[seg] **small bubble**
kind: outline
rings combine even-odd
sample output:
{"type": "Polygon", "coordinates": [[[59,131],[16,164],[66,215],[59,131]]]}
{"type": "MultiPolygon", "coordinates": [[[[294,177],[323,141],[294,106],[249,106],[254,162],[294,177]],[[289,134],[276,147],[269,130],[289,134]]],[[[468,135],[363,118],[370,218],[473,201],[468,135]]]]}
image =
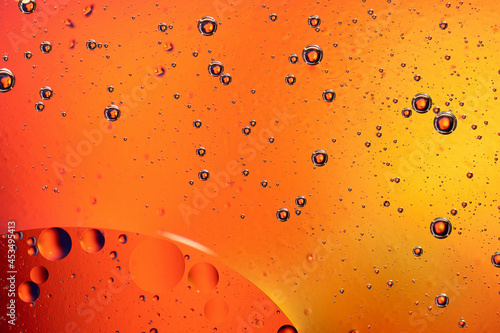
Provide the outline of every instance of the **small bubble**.
{"type": "Polygon", "coordinates": [[[115,251],[111,251],[109,255],[112,260],[113,258],[113,260],[117,258],[117,252],[115,251]]]}
{"type": "Polygon", "coordinates": [[[402,213],[404,209],[402,208],[404,207],[400,207],[396,210],[400,213],[402,213]]]}
{"type": "Polygon", "coordinates": [[[303,196],[298,196],[295,200],[296,205],[299,207],[304,207],[306,205],[307,201],[305,197],[303,196]]]}
{"type": "Polygon", "coordinates": [[[458,215],[457,214],[457,209],[452,209],[450,212],[452,216],[458,215]]]}
{"type": "Polygon", "coordinates": [[[43,102],[37,102],[35,105],[35,109],[39,112],[43,111],[45,108],[45,106],[43,102]]]}
{"type": "Polygon", "coordinates": [[[18,286],[18,295],[21,300],[27,303],[30,303],[34,301],[38,298],[40,294],[40,290],[39,286],[35,283],[31,281],[25,281],[18,286]]]}
{"type": "Polygon", "coordinates": [[[27,251],[30,256],[36,256],[39,252],[38,247],[36,246],[30,246],[27,251]]]}
{"type": "Polygon", "coordinates": [[[296,54],[291,54],[288,59],[290,60],[288,61],[292,64],[296,64],[298,62],[299,58],[296,54]]]}
{"type": "Polygon", "coordinates": [[[495,252],[491,257],[491,261],[494,266],[498,268],[500,268],[500,252],[495,252]]]}
{"type": "Polygon", "coordinates": [[[309,65],[316,65],[320,63],[323,57],[323,53],[322,49],[318,46],[313,44],[310,44],[305,47],[302,52],[302,56],[304,61],[309,65]]]}
{"type": "Polygon", "coordinates": [[[423,249],[419,246],[418,246],[412,249],[414,250],[412,250],[413,254],[417,257],[420,257],[423,253],[423,249]]]}
{"type": "Polygon", "coordinates": [[[246,126],[242,128],[242,133],[246,135],[249,135],[251,132],[251,128],[247,126],[246,126]]]}
{"type": "Polygon", "coordinates": [[[95,50],[97,47],[97,42],[95,40],[91,39],[86,42],[86,46],[88,50],[95,50]]]}
{"type": "Polygon", "coordinates": [[[0,68],[0,92],[3,93],[7,92],[13,89],[13,88],[15,84],[15,77],[13,73],[8,69],[4,68],[0,68]]]}
{"type": "Polygon", "coordinates": [[[390,202],[388,201],[384,201],[383,205],[386,207],[389,207],[390,206],[390,202]]]}
{"type": "Polygon", "coordinates": [[[388,280],[387,282],[387,286],[392,287],[394,284],[395,283],[391,280],[388,280]]]}
{"type": "Polygon", "coordinates": [[[167,31],[168,27],[166,23],[160,23],[158,26],[158,30],[161,32],[163,32],[167,31]]]}
{"type": "Polygon", "coordinates": [[[430,229],[433,236],[439,239],[443,239],[449,236],[452,230],[452,226],[450,221],[447,219],[443,217],[438,217],[431,222],[430,229]]]}
{"type": "Polygon", "coordinates": [[[329,103],[336,99],[336,93],[331,89],[327,89],[323,91],[322,96],[322,97],[324,101],[329,103]]]}
{"type": "Polygon", "coordinates": [[[122,244],[123,244],[127,243],[128,239],[127,235],[123,234],[121,234],[120,236],[119,234],[118,241],[122,244]]]}
{"type": "Polygon", "coordinates": [[[289,325],[283,325],[278,329],[277,333],[298,333],[297,329],[293,326],[289,325]]]}
{"type": "Polygon", "coordinates": [[[445,135],[450,134],[456,129],[457,124],[457,120],[454,114],[449,111],[442,111],[435,116],[434,123],[434,127],[438,133],[445,135]]]}
{"type": "Polygon", "coordinates": [[[285,80],[288,85],[293,85],[296,81],[296,77],[294,75],[290,74],[286,76],[285,80]]]}
{"type": "Polygon", "coordinates": [[[262,180],[264,181],[261,181],[261,186],[265,188],[266,186],[267,188],[268,182],[266,180],[262,180]]]}
{"type": "Polygon", "coordinates": [[[372,287],[372,285],[371,284],[367,284],[367,288],[369,291],[372,287]]]}
{"type": "Polygon", "coordinates": [[[201,120],[196,120],[193,122],[193,126],[196,128],[200,128],[202,125],[202,124],[201,120]]]}
{"type": "Polygon", "coordinates": [[[210,175],[208,171],[206,170],[201,170],[198,175],[198,178],[203,181],[205,181],[209,179],[210,175]]]}
{"type": "Polygon", "coordinates": [[[220,76],[223,72],[224,68],[223,64],[219,61],[213,61],[209,64],[208,68],[209,74],[212,76],[216,77],[220,76]]]}
{"type": "Polygon", "coordinates": [[[272,22],[273,20],[273,22],[277,20],[277,14],[273,13],[272,12],[269,17],[272,22]]]}
{"type": "Polygon", "coordinates": [[[284,208],[282,208],[277,211],[276,215],[279,221],[284,222],[288,220],[290,216],[288,209],[284,208]]]}
{"type": "Polygon", "coordinates": [[[53,96],[53,92],[51,88],[47,86],[41,88],[39,93],[41,98],[45,100],[49,100],[53,96]]]}
{"type": "Polygon", "coordinates": [[[121,114],[121,112],[118,106],[114,105],[110,105],[105,108],[104,113],[105,116],[108,121],[114,121],[118,120],[121,114]]]}
{"type": "Polygon", "coordinates": [[[466,325],[466,323],[463,319],[458,322],[458,326],[461,328],[464,328],[466,325]]]}
{"type": "Polygon", "coordinates": [[[242,171],[242,173],[244,176],[248,176],[249,175],[249,171],[250,170],[246,169],[242,171]]]}
{"type": "Polygon", "coordinates": [[[445,294],[438,294],[435,299],[435,303],[438,307],[442,308],[446,307],[449,303],[449,299],[447,295],[445,294]]]}
{"type": "Polygon", "coordinates": [[[19,10],[20,8],[21,13],[26,14],[30,14],[34,12],[36,8],[36,4],[35,0],[19,0],[18,4],[19,10]]]}
{"type": "Polygon", "coordinates": [[[409,108],[404,108],[402,111],[402,113],[403,117],[408,118],[412,115],[412,110],[409,108]]]}
{"type": "Polygon", "coordinates": [[[275,140],[274,137],[269,137],[268,140],[269,143],[274,143],[275,140]]]}
{"type": "Polygon", "coordinates": [[[451,56],[447,54],[446,56],[445,54],[445,60],[450,60],[451,58],[451,56]]]}
{"type": "Polygon", "coordinates": [[[24,54],[25,59],[31,59],[32,57],[32,52],[28,51],[27,50],[24,54]]]}
{"type": "Polygon", "coordinates": [[[256,121],[254,120],[252,120],[249,122],[250,126],[255,127],[256,125],[256,121]]]}
{"type": "Polygon", "coordinates": [[[214,34],[216,32],[217,28],[217,24],[214,18],[213,18],[209,16],[205,16],[200,19],[198,23],[198,29],[201,34],[205,36],[210,36],[214,34]]]}
{"type": "Polygon", "coordinates": [[[372,146],[371,145],[371,143],[372,142],[369,141],[365,142],[365,146],[368,147],[372,146]]]}
{"type": "Polygon", "coordinates": [[[308,19],[308,23],[310,27],[314,28],[319,27],[320,23],[321,25],[321,20],[319,16],[317,15],[311,15],[308,19]]]}
{"type": "Polygon", "coordinates": [[[432,106],[432,101],[428,94],[422,93],[418,93],[420,94],[415,95],[412,100],[412,104],[413,110],[419,113],[425,113],[429,111],[432,106]]]}
{"type": "Polygon", "coordinates": [[[27,242],[27,244],[31,246],[36,244],[36,238],[34,237],[29,237],[26,242],[27,242]]]}
{"type": "Polygon", "coordinates": [[[315,166],[323,166],[327,163],[328,159],[328,157],[327,153],[323,150],[316,150],[312,155],[311,157],[312,161],[315,166]]]}
{"type": "Polygon", "coordinates": [[[473,177],[473,173],[471,172],[469,172],[466,174],[467,178],[471,179],[473,177]]]}
{"type": "Polygon", "coordinates": [[[442,30],[446,29],[448,27],[448,23],[445,21],[443,21],[439,23],[439,28],[442,30]]]}
{"type": "Polygon", "coordinates": [[[203,157],[205,155],[206,151],[204,147],[200,147],[196,149],[196,153],[199,157],[203,157]]]}
{"type": "Polygon", "coordinates": [[[232,81],[232,78],[230,74],[226,73],[225,73],[220,76],[220,80],[221,84],[225,85],[229,85],[232,81]]]}

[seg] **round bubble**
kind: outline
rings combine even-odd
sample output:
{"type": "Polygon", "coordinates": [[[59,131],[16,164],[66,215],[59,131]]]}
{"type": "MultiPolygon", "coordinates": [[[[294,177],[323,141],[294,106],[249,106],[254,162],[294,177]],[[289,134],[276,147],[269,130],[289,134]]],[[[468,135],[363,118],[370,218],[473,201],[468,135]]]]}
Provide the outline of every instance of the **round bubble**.
{"type": "Polygon", "coordinates": [[[64,230],[60,228],[50,228],[43,231],[38,238],[38,244],[39,250],[41,255],[48,260],[53,261],[60,260],[64,258],[68,255],[70,251],[72,246],[72,242],[71,238],[68,233],[64,230]]]}

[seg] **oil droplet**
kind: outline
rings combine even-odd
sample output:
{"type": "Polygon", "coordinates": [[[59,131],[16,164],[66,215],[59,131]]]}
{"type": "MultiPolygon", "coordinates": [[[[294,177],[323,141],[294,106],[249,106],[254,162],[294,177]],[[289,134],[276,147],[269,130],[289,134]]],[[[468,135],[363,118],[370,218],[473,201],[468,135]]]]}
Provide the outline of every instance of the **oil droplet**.
{"type": "Polygon", "coordinates": [[[295,200],[296,205],[299,207],[304,207],[306,205],[307,201],[305,197],[303,196],[298,196],[295,200]]]}
{"type": "Polygon", "coordinates": [[[13,73],[8,69],[4,68],[0,68],[0,92],[4,93],[9,91],[12,90],[15,84],[15,77],[13,73]]]}
{"type": "Polygon", "coordinates": [[[390,206],[390,202],[388,201],[384,201],[383,205],[386,207],[389,207],[390,206]]]}
{"type": "Polygon", "coordinates": [[[223,72],[224,68],[223,64],[219,61],[213,61],[209,64],[208,68],[209,74],[212,76],[216,77],[220,76],[223,72]]]}
{"type": "Polygon", "coordinates": [[[131,256],[129,264],[130,273],[133,280],[141,289],[156,294],[169,291],[177,285],[181,280],[184,274],[185,268],[185,261],[184,256],[178,246],[168,241],[160,239],[156,239],[146,241],[138,245],[131,256]]]}
{"type": "Polygon", "coordinates": [[[412,110],[409,108],[404,108],[402,111],[402,113],[403,117],[408,118],[412,115],[412,110]]]}
{"type": "Polygon", "coordinates": [[[447,28],[448,27],[448,23],[445,21],[443,21],[439,23],[439,26],[441,30],[443,30],[447,28]]]}
{"type": "Polygon", "coordinates": [[[30,14],[34,12],[36,8],[36,4],[35,0],[19,0],[18,5],[18,6],[20,10],[23,14],[30,14]]]}
{"type": "Polygon", "coordinates": [[[214,18],[213,18],[209,16],[205,16],[200,19],[198,23],[198,29],[201,34],[205,36],[210,36],[214,34],[216,32],[217,28],[217,24],[214,18]]]}
{"type": "Polygon", "coordinates": [[[162,32],[164,32],[168,29],[168,25],[165,23],[160,23],[158,26],[158,30],[162,32]]]}
{"type": "Polygon", "coordinates": [[[90,229],[85,231],[82,235],[80,239],[80,244],[83,250],[88,253],[94,253],[100,251],[104,247],[105,241],[104,235],[99,230],[95,229],[90,229]]]}
{"type": "Polygon", "coordinates": [[[201,170],[198,175],[198,178],[203,181],[205,181],[209,179],[210,175],[208,171],[206,170],[201,170]]]}
{"type": "Polygon", "coordinates": [[[288,61],[292,64],[296,64],[298,62],[299,58],[296,54],[291,54],[288,59],[290,60],[288,61]]]}
{"type": "Polygon", "coordinates": [[[310,27],[314,28],[319,27],[320,23],[321,25],[321,20],[319,16],[317,15],[311,15],[308,19],[308,23],[310,27]]]}
{"type": "Polygon", "coordinates": [[[35,301],[39,296],[40,295],[40,291],[39,286],[35,283],[31,281],[26,281],[22,283],[21,283],[18,288],[18,294],[20,299],[25,302],[28,303],[35,301]]]}
{"type": "Polygon", "coordinates": [[[31,59],[32,57],[32,53],[30,51],[26,51],[24,54],[25,59],[31,59]]]}
{"type": "Polygon", "coordinates": [[[466,325],[466,323],[463,319],[458,322],[458,326],[461,328],[464,328],[466,325]]]}
{"type": "Polygon", "coordinates": [[[64,230],[60,228],[50,228],[43,231],[38,238],[38,244],[41,255],[48,260],[53,261],[61,260],[67,256],[71,250],[72,244],[71,238],[68,233],[64,230]]]}
{"type": "Polygon", "coordinates": [[[34,237],[29,237],[26,241],[28,245],[30,245],[31,246],[36,244],[36,238],[34,237]]]}
{"type": "Polygon", "coordinates": [[[289,213],[288,209],[284,208],[282,208],[278,210],[276,214],[278,220],[282,222],[286,222],[290,217],[290,213],[289,213]]]}
{"type": "Polygon", "coordinates": [[[278,329],[277,333],[298,333],[297,329],[293,326],[289,325],[283,325],[278,329]]]}
{"type": "Polygon", "coordinates": [[[86,46],[88,50],[95,50],[97,47],[97,42],[95,40],[91,39],[86,42],[86,46]]]}
{"type": "Polygon", "coordinates": [[[52,50],[52,46],[50,42],[46,41],[45,41],[41,43],[40,48],[41,52],[47,54],[52,50]]]}
{"type": "Polygon", "coordinates": [[[423,249],[419,246],[418,246],[414,248],[412,252],[413,252],[413,253],[416,257],[420,257],[423,253],[423,249]]]}
{"type": "Polygon", "coordinates": [[[205,155],[206,151],[204,147],[200,147],[196,149],[196,152],[197,156],[202,157],[205,155]]]}
{"type": "Polygon", "coordinates": [[[322,93],[322,97],[325,102],[332,102],[336,97],[336,93],[331,89],[327,89],[322,93]]]}
{"type": "Polygon", "coordinates": [[[324,150],[318,150],[313,153],[311,158],[314,165],[317,166],[323,166],[327,163],[328,159],[328,156],[324,150]]]}
{"type": "Polygon", "coordinates": [[[53,96],[53,92],[51,88],[47,86],[41,88],[39,93],[41,98],[45,100],[49,100],[53,96]]]}
{"type": "Polygon", "coordinates": [[[273,22],[277,20],[277,14],[273,13],[272,12],[269,17],[272,22],[273,20],[273,22]]]}
{"type": "Polygon", "coordinates": [[[112,260],[116,259],[117,257],[117,252],[115,251],[111,251],[109,255],[112,260]]]}
{"type": "Polygon", "coordinates": [[[213,290],[217,285],[219,281],[219,274],[216,268],[212,264],[203,262],[194,265],[190,270],[188,274],[188,280],[191,286],[198,292],[207,292],[213,290]]]}
{"type": "Polygon", "coordinates": [[[122,244],[123,244],[127,243],[128,239],[128,238],[125,234],[121,234],[120,236],[119,234],[118,241],[122,244]]]}
{"type": "Polygon", "coordinates": [[[35,105],[35,109],[39,112],[43,111],[45,108],[45,106],[43,102],[37,102],[35,105]]]}
{"type": "Polygon", "coordinates": [[[452,226],[450,221],[447,219],[443,217],[438,217],[431,222],[430,229],[433,236],[439,239],[443,239],[449,236],[452,230],[452,226]]]}
{"type": "Polygon", "coordinates": [[[105,108],[104,113],[105,116],[108,121],[114,121],[118,120],[121,114],[121,112],[118,106],[114,105],[110,105],[105,108]]]}
{"type": "Polygon", "coordinates": [[[225,85],[229,85],[232,81],[232,78],[230,74],[226,73],[225,73],[220,76],[220,80],[221,84],[225,85]]]}
{"type": "Polygon", "coordinates": [[[30,246],[27,251],[30,256],[36,256],[39,252],[38,247],[34,246],[30,246]]]}
{"type": "Polygon", "coordinates": [[[302,56],[304,61],[309,65],[316,65],[320,63],[323,57],[323,53],[322,49],[318,46],[313,44],[310,44],[305,47],[302,52],[302,56]]]}
{"type": "Polygon", "coordinates": [[[31,269],[30,274],[30,279],[34,282],[39,285],[44,283],[48,280],[49,274],[48,270],[43,266],[36,266],[31,269]]]}
{"type": "Polygon", "coordinates": [[[449,303],[449,299],[447,295],[445,294],[438,294],[435,299],[435,303],[437,306],[441,308],[446,307],[449,303]]]}
{"type": "Polygon", "coordinates": [[[492,255],[491,260],[492,263],[495,267],[500,268],[500,252],[496,252],[492,255]]]}
{"type": "Polygon", "coordinates": [[[227,317],[229,313],[229,307],[228,305],[221,296],[217,296],[207,301],[204,307],[204,313],[206,318],[212,322],[217,323],[223,322],[227,317]]]}
{"type": "Polygon", "coordinates": [[[286,76],[285,80],[288,85],[293,85],[296,81],[296,77],[294,75],[290,74],[286,76]]]}
{"type": "Polygon", "coordinates": [[[196,120],[193,122],[193,126],[196,128],[200,128],[202,125],[202,124],[201,120],[196,120]]]}
{"type": "Polygon", "coordinates": [[[432,106],[432,101],[429,95],[428,95],[424,93],[420,93],[416,95],[415,95],[412,100],[412,104],[413,110],[419,113],[425,113],[429,111],[432,106]]]}
{"type": "Polygon", "coordinates": [[[457,120],[454,114],[449,111],[442,111],[435,116],[434,123],[434,127],[438,133],[445,135],[450,134],[456,129],[457,124],[457,120]]]}
{"type": "Polygon", "coordinates": [[[245,126],[244,128],[243,126],[242,132],[243,134],[248,135],[251,133],[251,128],[247,126],[245,126]]]}

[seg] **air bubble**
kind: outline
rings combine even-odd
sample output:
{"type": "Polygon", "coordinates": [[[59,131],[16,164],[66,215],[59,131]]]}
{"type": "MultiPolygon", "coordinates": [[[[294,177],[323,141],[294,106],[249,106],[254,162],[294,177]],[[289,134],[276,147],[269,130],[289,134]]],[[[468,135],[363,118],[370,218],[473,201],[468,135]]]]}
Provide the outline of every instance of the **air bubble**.
{"type": "Polygon", "coordinates": [[[220,80],[221,84],[225,85],[229,85],[232,81],[232,78],[230,74],[226,73],[225,73],[220,76],[220,80]]]}
{"type": "Polygon", "coordinates": [[[299,207],[304,207],[306,205],[307,201],[305,197],[303,196],[298,196],[295,200],[296,205],[299,207]]]}
{"type": "Polygon", "coordinates": [[[95,50],[97,47],[97,42],[95,40],[91,39],[86,42],[86,46],[88,50],[95,50]]]}
{"type": "Polygon", "coordinates": [[[158,26],[158,30],[161,32],[163,32],[167,31],[168,27],[168,25],[167,24],[162,22],[162,24],[161,22],[158,26]]]}
{"type": "Polygon", "coordinates": [[[457,124],[457,120],[454,114],[449,111],[442,111],[435,116],[434,123],[434,127],[438,133],[445,135],[450,134],[456,129],[457,124]]]}
{"type": "Polygon", "coordinates": [[[224,68],[223,64],[219,61],[213,61],[209,64],[208,68],[209,74],[212,76],[216,77],[220,76],[223,72],[224,68]]]}
{"type": "Polygon", "coordinates": [[[420,93],[416,95],[415,95],[412,100],[412,104],[413,110],[419,113],[425,113],[429,111],[432,106],[432,101],[429,95],[428,95],[424,93],[420,93]]]}
{"type": "Polygon", "coordinates": [[[449,299],[447,295],[445,294],[438,294],[435,299],[435,303],[438,307],[442,308],[446,307],[449,303],[449,299]]]}
{"type": "Polygon", "coordinates": [[[492,255],[491,260],[492,263],[495,267],[500,268],[500,252],[496,252],[492,255]]]}
{"type": "Polygon", "coordinates": [[[439,239],[443,239],[449,236],[452,230],[452,226],[450,221],[447,219],[443,217],[438,217],[431,222],[430,229],[433,236],[439,239]]]}
{"type": "Polygon", "coordinates": [[[50,42],[46,41],[45,41],[41,43],[40,48],[41,52],[47,54],[52,50],[52,46],[50,42]]]}
{"type": "Polygon", "coordinates": [[[272,22],[273,20],[273,22],[277,20],[277,14],[273,13],[272,12],[269,17],[272,22]]]}
{"type": "Polygon", "coordinates": [[[319,27],[320,23],[321,25],[321,20],[319,16],[317,15],[311,15],[308,19],[308,23],[310,27],[314,28],[319,27]]]}
{"type": "Polygon", "coordinates": [[[39,285],[44,283],[48,280],[49,274],[48,270],[45,267],[41,266],[36,266],[31,269],[30,274],[30,279],[34,282],[39,285]]]}
{"type": "Polygon", "coordinates": [[[48,100],[52,98],[53,94],[53,92],[51,88],[47,86],[41,88],[39,93],[41,98],[45,100],[48,100]]]}
{"type": "Polygon", "coordinates": [[[336,93],[331,89],[327,89],[323,91],[322,96],[323,100],[328,103],[334,101],[336,97],[336,93]]]}
{"type": "Polygon", "coordinates": [[[317,166],[323,166],[327,163],[328,159],[328,157],[327,153],[323,150],[318,150],[314,152],[311,157],[313,164],[317,166]]]}
{"type": "Polygon", "coordinates": [[[289,213],[288,209],[284,208],[282,208],[278,210],[276,214],[278,220],[282,222],[283,222],[287,221],[290,217],[290,213],[289,213]]]}
{"type": "Polygon", "coordinates": [[[13,73],[8,69],[4,68],[0,68],[0,92],[4,93],[9,91],[12,90],[15,84],[15,77],[13,73]]]}
{"type": "Polygon", "coordinates": [[[423,253],[423,249],[419,246],[415,247],[412,251],[413,253],[416,257],[420,257],[423,253]]]}
{"type": "Polygon", "coordinates": [[[278,329],[277,333],[298,333],[297,329],[293,326],[289,325],[283,325],[278,329]]]}
{"type": "Polygon", "coordinates": [[[36,4],[35,0],[19,0],[18,5],[18,6],[20,10],[23,14],[30,14],[34,12],[36,8],[36,4]]]}
{"type": "Polygon", "coordinates": [[[114,121],[118,120],[121,114],[121,112],[118,106],[114,105],[109,105],[111,106],[106,107],[104,111],[104,114],[107,120],[110,121],[114,121]]]}
{"type": "Polygon", "coordinates": [[[208,171],[206,170],[201,170],[198,175],[198,178],[203,181],[205,181],[209,179],[210,175],[208,171]]]}
{"type": "Polygon", "coordinates": [[[290,60],[288,61],[292,64],[296,64],[298,62],[299,58],[296,54],[291,54],[288,59],[290,60]]]}
{"type": "Polygon", "coordinates": [[[198,23],[198,29],[201,34],[205,36],[211,36],[216,32],[217,28],[217,24],[214,18],[213,18],[209,16],[205,16],[200,19],[198,23]]]}
{"type": "Polygon", "coordinates": [[[19,298],[23,301],[27,303],[30,303],[39,298],[40,292],[39,286],[35,283],[31,281],[26,281],[22,283],[21,283],[18,288],[18,292],[19,298]]]}
{"type": "Polygon", "coordinates": [[[296,77],[294,75],[290,74],[286,76],[285,80],[288,85],[292,85],[295,84],[296,80],[296,77]]]}
{"type": "Polygon", "coordinates": [[[85,231],[82,235],[80,239],[80,244],[83,250],[88,253],[94,253],[100,251],[104,247],[105,241],[104,235],[99,230],[95,229],[90,229],[85,231]]]}
{"type": "Polygon", "coordinates": [[[318,46],[313,44],[310,44],[305,47],[302,52],[302,56],[304,61],[309,65],[316,65],[320,63],[323,57],[323,53],[322,49],[318,46]]]}
{"type": "Polygon", "coordinates": [[[43,102],[37,102],[35,105],[35,109],[39,112],[43,111],[45,108],[45,106],[43,102]]]}
{"type": "Polygon", "coordinates": [[[66,257],[69,253],[71,249],[72,245],[71,237],[69,235],[66,231],[60,228],[50,228],[43,231],[40,235],[38,239],[38,244],[41,255],[48,260],[53,261],[57,261],[62,259],[66,257]]]}

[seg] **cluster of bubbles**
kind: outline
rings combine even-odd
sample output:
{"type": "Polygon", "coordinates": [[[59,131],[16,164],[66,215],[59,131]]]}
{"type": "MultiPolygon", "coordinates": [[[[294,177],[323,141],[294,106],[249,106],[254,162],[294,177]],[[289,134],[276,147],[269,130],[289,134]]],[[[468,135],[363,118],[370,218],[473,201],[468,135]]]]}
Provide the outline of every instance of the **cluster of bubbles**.
{"type": "MultiPolygon", "coordinates": [[[[439,133],[445,135],[450,134],[455,131],[457,124],[457,120],[455,115],[450,111],[440,111],[438,107],[435,107],[434,110],[437,113],[435,117],[433,122],[435,130],[439,133]]],[[[412,102],[412,108],[415,112],[420,113],[427,113],[432,107],[432,101],[431,97],[427,94],[423,93],[418,93],[413,97],[412,102]]],[[[409,108],[403,108],[402,113],[403,117],[407,118],[412,115],[412,110],[409,108]]]]}

